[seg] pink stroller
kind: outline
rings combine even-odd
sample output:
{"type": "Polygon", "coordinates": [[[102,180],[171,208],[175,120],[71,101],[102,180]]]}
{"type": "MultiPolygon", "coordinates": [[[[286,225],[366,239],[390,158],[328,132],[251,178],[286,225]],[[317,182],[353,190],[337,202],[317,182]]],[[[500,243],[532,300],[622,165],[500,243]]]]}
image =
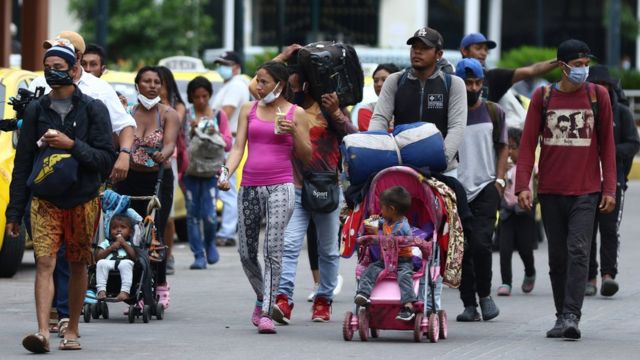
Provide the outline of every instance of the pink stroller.
{"type": "Polygon", "coordinates": [[[380,171],[373,179],[367,196],[364,201],[366,212],[364,218],[380,212],[379,196],[382,191],[393,186],[403,186],[412,196],[412,204],[406,216],[413,229],[413,236],[399,236],[367,235],[358,237],[358,263],[355,274],[358,279],[368,264],[380,258],[384,258],[385,268],[380,274],[370,297],[370,304],[366,307],[355,306],[355,312],[347,311],[343,323],[343,337],[346,342],[352,340],[353,334],[358,330],[361,341],[368,341],[369,335],[377,339],[379,330],[414,330],[414,341],[421,342],[425,336],[432,342],[447,338],[447,316],[444,310],[432,311],[436,303],[434,294],[435,282],[440,275],[439,252],[436,235],[442,224],[441,208],[435,194],[426,181],[425,177],[409,167],[397,166],[380,171]],[[396,274],[399,249],[405,247],[416,247],[420,249],[421,257],[414,256],[414,271],[413,278],[414,290],[419,299],[414,305],[416,316],[412,322],[396,320],[395,316],[401,308],[399,287],[396,278],[396,274]]]}

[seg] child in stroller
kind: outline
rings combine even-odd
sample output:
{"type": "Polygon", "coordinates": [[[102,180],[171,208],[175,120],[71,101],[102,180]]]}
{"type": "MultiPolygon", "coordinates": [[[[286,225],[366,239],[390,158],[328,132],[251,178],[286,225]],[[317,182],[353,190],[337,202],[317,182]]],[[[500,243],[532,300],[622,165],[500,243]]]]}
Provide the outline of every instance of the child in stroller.
{"type": "MultiPolygon", "coordinates": [[[[411,228],[405,215],[411,205],[411,196],[406,189],[400,186],[394,186],[382,192],[380,196],[380,215],[372,215],[365,223],[366,234],[377,235],[381,226],[383,235],[400,236],[412,236],[411,228]]],[[[395,319],[403,321],[411,321],[415,316],[413,305],[417,298],[413,288],[413,271],[412,248],[403,246],[398,253],[397,279],[400,290],[402,307],[395,319]]],[[[358,306],[367,306],[370,302],[369,298],[379,274],[383,271],[385,266],[384,259],[380,259],[368,265],[362,274],[354,301],[358,306]]]]}
{"type": "Polygon", "coordinates": [[[97,262],[96,267],[96,278],[97,300],[105,300],[107,296],[106,289],[110,270],[119,270],[121,281],[120,291],[115,299],[118,301],[124,301],[128,299],[132,283],[134,262],[137,257],[136,253],[131,241],[134,232],[133,221],[130,217],[125,214],[116,214],[111,219],[109,227],[109,236],[98,245],[99,250],[96,255],[97,262]]]}

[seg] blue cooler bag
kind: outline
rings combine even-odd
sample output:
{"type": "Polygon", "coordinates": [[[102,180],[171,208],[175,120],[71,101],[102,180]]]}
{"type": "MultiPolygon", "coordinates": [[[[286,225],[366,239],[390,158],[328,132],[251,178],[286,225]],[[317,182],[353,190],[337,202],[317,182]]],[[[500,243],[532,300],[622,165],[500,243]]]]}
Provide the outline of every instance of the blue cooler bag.
{"type": "Polygon", "coordinates": [[[352,185],[359,185],[367,181],[370,175],[374,174],[386,168],[400,164],[398,148],[392,135],[384,131],[368,131],[366,132],[356,133],[345,136],[341,148],[344,163],[346,165],[344,170],[347,174],[349,180],[352,185]]]}
{"type": "Polygon", "coordinates": [[[402,164],[409,165],[418,168],[423,168],[427,167],[433,172],[441,172],[447,169],[447,161],[444,146],[444,140],[441,133],[433,123],[417,122],[415,123],[399,125],[394,128],[393,134],[401,155],[402,164]]]}

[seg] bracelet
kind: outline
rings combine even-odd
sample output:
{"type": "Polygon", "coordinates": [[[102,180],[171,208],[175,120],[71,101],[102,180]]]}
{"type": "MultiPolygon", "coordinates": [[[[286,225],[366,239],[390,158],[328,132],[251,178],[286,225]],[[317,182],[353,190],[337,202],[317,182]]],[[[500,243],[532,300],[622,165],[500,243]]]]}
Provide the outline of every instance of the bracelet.
{"type": "Polygon", "coordinates": [[[127,155],[131,155],[131,151],[130,149],[126,147],[122,147],[119,152],[129,154],[127,155]]]}

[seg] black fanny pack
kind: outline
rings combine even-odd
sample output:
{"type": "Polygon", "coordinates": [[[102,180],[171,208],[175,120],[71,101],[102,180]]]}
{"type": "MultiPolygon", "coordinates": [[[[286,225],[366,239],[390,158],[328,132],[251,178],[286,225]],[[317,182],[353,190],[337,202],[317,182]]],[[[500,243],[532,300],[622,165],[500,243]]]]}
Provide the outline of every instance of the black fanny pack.
{"type": "Polygon", "coordinates": [[[303,181],[302,195],[301,198],[302,205],[306,210],[321,213],[329,213],[334,211],[339,205],[339,193],[340,189],[338,183],[337,172],[310,172],[305,174],[303,181]]]}

